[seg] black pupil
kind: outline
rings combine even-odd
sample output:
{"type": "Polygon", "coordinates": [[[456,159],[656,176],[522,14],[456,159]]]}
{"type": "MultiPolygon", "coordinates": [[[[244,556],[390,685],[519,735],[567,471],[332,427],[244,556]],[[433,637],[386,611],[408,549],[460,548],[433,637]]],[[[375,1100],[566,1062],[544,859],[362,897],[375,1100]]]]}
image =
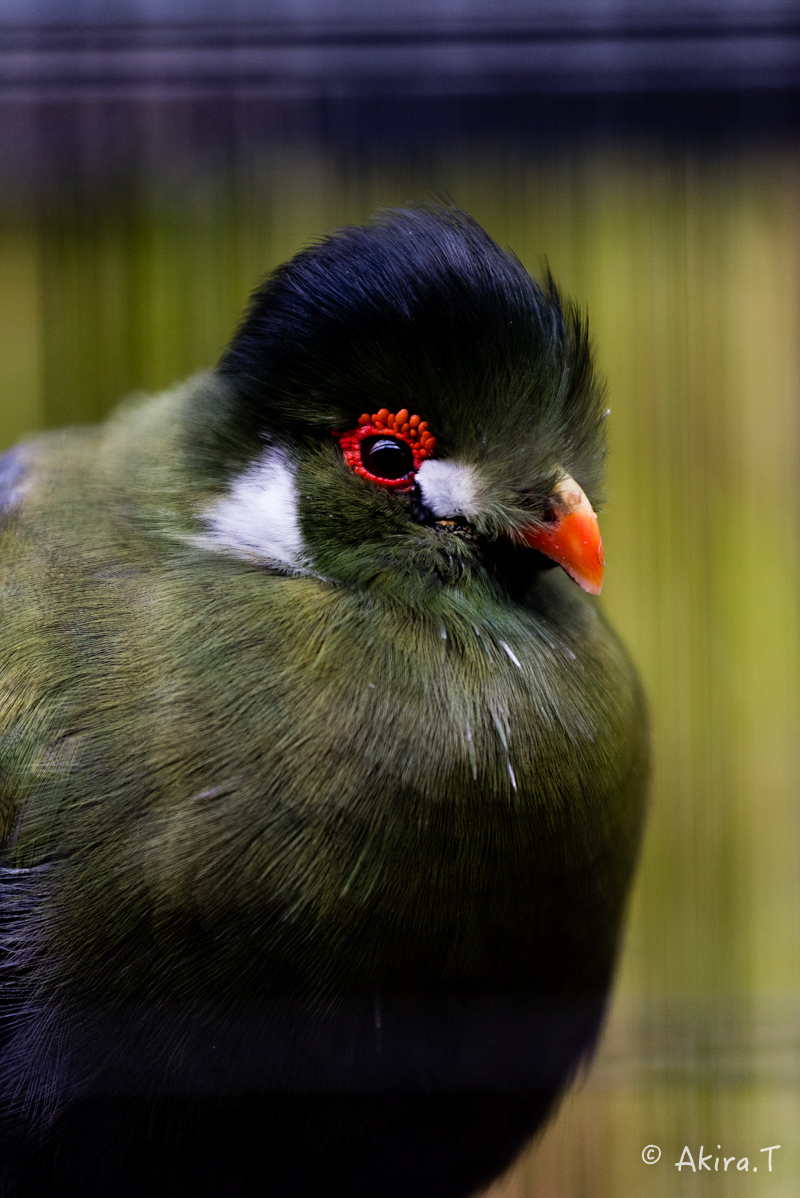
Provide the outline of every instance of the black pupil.
{"type": "Polygon", "coordinates": [[[390,480],[400,479],[413,470],[413,453],[407,442],[379,436],[365,438],[361,443],[361,460],[366,469],[379,478],[390,480]]]}

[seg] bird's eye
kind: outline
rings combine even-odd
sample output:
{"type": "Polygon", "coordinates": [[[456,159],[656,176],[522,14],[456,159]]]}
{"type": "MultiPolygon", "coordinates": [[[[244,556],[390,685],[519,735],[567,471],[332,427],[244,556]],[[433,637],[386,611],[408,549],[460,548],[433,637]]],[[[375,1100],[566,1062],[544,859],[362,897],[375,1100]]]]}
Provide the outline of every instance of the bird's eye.
{"type": "Polygon", "coordinates": [[[359,419],[357,427],[344,433],[333,433],[342,449],[345,462],[352,472],[370,482],[389,488],[406,491],[411,490],[414,484],[414,475],[425,460],[434,454],[437,440],[431,433],[427,423],[403,407],[396,413],[391,413],[385,408],[374,414],[364,413],[359,419]]]}
{"type": "Polygon", "coordinates": [[[393,480],[403,478],[414,469],[414,460],[411,448],[406,442],[392,438],[373,436],[362,441],[360,447],[361,461],[370,473],[380,479],[393,480]]]}

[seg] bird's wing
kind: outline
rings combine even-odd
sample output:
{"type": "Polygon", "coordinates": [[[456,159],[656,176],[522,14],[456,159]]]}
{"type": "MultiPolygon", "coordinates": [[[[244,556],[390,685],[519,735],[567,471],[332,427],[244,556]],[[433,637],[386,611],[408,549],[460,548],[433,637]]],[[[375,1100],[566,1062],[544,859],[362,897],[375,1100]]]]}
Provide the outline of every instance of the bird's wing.
{"type": "MultiPolygon", "coordinates": [[[[4,515],[19,500],[19,486],[27,470],[27,454],[22,448],[15,448],[0,455],[0,529],[2,529],[4,515]]],[[[8,804],[4,803],[2,768],[2,753],[0,753],[0,848],[1,850],[9,831],[10,814],[8,804]]],[[[4,880],[0,877],[0,887],[4,880]]]]}
{"type": "MultiPolygon", "coordinates": [[[[24,975],[23,956],[20,949],[26,940],[22,932],[27,918],[33,913],[34,897],[31,884],[36,871],[32,869],[19,869],[0,864],[0,1058],[4,1055],[3,1051],[15,1015],[21,1001],[20,984],[24,975]]],[[[19,499],[19,488],[27,469],[28,462],[27,453],[20,447],[0,454],[0,530],[5,515],[19,499]]],[[[2,760],[0,752],[0,850],[11,829],[13,809],[4,802],[2,760]]]]}
{"type": "MultiPolygon", "coordinates": [[[[0,530],[2,530],[4,516],[19,499],[19,486],[27,470],[27,454],[22,448],[15,448],[0,455],[0,530]]],[[[0,754],[0,850],[8,833],[7,808],[3,801],[2,776],[2,757],[0,754]]]]}

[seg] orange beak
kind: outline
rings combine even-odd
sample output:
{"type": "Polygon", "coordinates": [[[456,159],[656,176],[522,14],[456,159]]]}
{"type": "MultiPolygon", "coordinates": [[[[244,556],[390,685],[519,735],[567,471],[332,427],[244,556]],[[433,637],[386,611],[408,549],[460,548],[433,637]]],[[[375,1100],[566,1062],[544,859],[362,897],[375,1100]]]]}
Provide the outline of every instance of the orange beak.
{"type": "Polygon", "coordinates": [[[569,476],[564,476],[555,489],[552,516],[545,524],[522,531],[521,536],[525,543],[554,560],[588,593],[598,595],[601,591],[604,569],[604,552],[597,517],[581,487],[569,476]]]}

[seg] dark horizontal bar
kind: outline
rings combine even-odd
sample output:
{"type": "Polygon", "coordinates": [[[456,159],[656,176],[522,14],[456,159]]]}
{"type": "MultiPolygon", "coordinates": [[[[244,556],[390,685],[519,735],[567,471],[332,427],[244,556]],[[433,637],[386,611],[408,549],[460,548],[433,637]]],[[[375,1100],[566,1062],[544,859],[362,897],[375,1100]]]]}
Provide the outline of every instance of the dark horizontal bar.
{"type": "Polygon", "coordinates": [[[773,29],[797,24],[797,0],[651,0],[511,0],[394,0],[390,6],[383,0],[4,0],[0,12],[0,29],[31,28],[46,30],[65,28],[90,30],[206,26],[251,28],[260,27],[324,36],[328,33],[350,36],[390,32],[419,32],[452,35],[460,32],[525,31],[544,34],[549,31],[596,30],[617,33],[632,29],[643,33],[665,28],[677,32],[699,29],[773,29]]]}
{"type": "Polygon", "coordinates": [[[528,44],[555,42],[579,42],[636,43],[644,40],[672,42],[795,37],[800,35],[800,10],[790,19],[768,19],[769,13],[759,23],[744,21],[682,25],[663,23],[610,25],[602,22],[594,25],[557,23],[537,26],[523,25],[518,26],[469,24],[462,27],[389,27],[355,28],[249,22],[227,23],[158,23],[143,25],[88,26],[68,23],[48,26],[7,26],[0,17],[0,52],[22,51],[42,54],[81,51],[103,52],[172,49],[229,49],[243,46],[279,49],[306,48],[330,48],[456,45],[528,44]]]}
{"type": "Polygon", "coordinates": [[[252,86],[265,93],[292,96],[371,93],[448,94],[505,92],[655,90],[682,88],[786,88],[800,85],[800,31],[789,35],[652,38],[526,39],[427,42],[419,40],[339,45],[308,44],[277,47],[264,43],[100,49],[0,49],[0,93],[91,87],[111,91],[158,87],[162,89],[227,85],[252,86]]]}

